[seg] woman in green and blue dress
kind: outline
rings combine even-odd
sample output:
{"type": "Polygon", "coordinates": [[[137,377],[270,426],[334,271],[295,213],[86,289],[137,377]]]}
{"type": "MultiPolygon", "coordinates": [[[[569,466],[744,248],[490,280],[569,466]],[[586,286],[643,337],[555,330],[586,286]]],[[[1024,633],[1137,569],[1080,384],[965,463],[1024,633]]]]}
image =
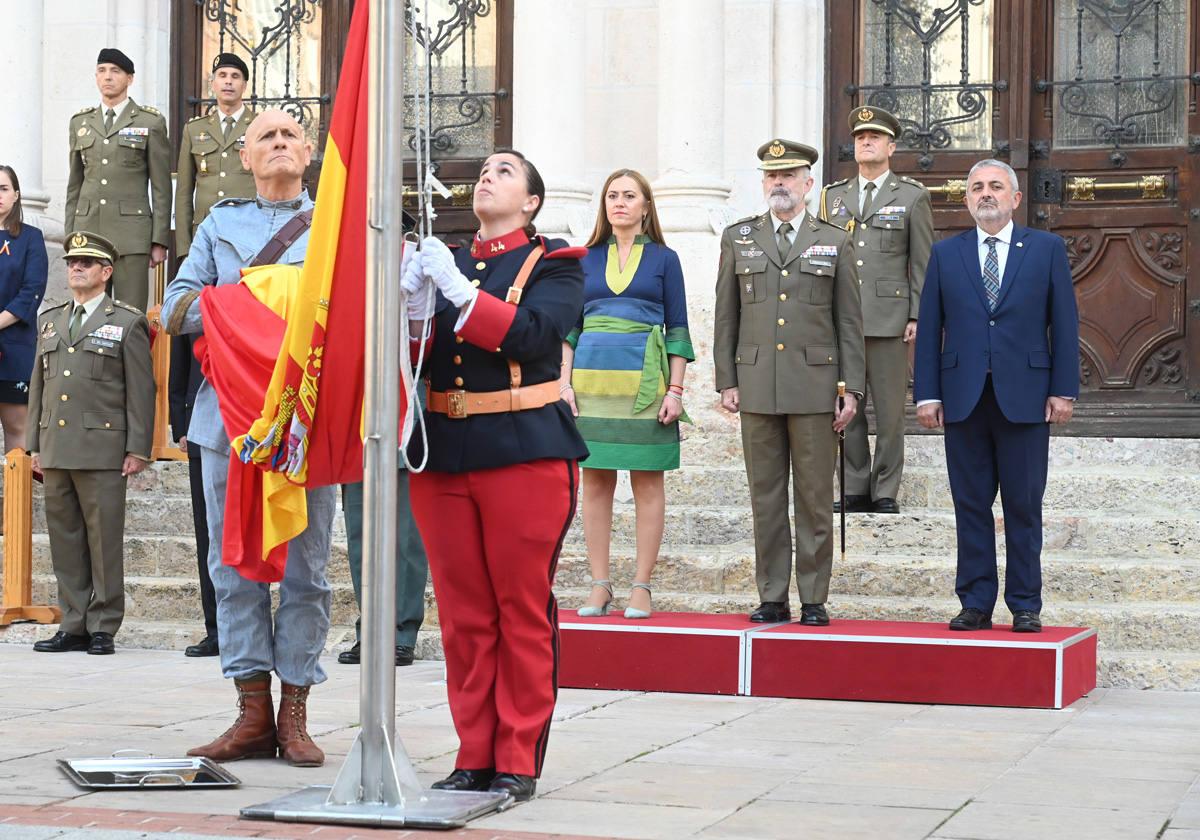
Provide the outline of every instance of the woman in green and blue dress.
{"type": "Polygon", "coordinates": [[[581,616],[607,615],[614,594],[610,576],[610,541],[617,470],[629,470],[636,509],[636,569],[625,618],[648,618],[651,614],[651,578],[663,536],[665,508],[664,471],[680,467],[679,420],[688,420],[683,405],[683,382],[687,362],[695,359],[688,328],[684,279],[678,255],[666,246],[647,179],[636,171],[621,168],[608,177],[586,257],[582,261],[586,281],[582,324],[567,337],[560,389],[577,416],[577,425],[591,453],[583,465],[583,523],[593,585],[581,616]]]}

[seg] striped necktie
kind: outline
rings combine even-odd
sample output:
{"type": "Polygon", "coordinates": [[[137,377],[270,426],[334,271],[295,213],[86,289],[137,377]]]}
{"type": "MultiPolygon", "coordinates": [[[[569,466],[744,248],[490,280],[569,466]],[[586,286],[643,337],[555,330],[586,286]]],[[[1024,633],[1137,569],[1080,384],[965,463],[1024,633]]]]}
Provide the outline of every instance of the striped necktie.
{"type": "Polygon", "coordinates": [[[994,236],[988,236],[985,241],[989,248],[985,260],[983,272],[983,280],[987,296],[989,310],[994,311],[998,301],[1000,286],[999,264],[996,244],[999,240],[994,236]]]}

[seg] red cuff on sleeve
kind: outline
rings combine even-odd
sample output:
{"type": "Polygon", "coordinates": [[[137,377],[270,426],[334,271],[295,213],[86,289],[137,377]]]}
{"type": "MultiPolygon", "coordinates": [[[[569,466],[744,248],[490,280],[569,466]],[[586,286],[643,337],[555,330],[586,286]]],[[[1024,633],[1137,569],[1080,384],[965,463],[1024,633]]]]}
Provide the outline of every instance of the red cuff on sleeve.
{"type": "Polygon", "coordinates": [[[516,306],[504,302],[490,294],[481,291],[477,295],[470,315],[457,332],[463,339],[474,345],[492,352],[497,352],[509,330],[516,314],[516,306]]]}

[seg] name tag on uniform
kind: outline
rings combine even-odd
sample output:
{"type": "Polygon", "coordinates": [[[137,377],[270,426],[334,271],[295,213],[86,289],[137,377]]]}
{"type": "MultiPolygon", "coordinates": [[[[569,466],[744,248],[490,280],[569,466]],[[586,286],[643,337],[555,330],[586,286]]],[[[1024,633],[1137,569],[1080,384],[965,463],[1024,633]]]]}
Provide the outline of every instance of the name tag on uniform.
{"type": "Polygon", "coordinates": [[[100,346],[110,348],[115,348],[117,342],[90,336],[92,346],[100,346]]]}
{"type": "Polygon", "coordinates": [[[801,256],[804,258],[821,257],[830,257],[835,258],[838,253],[837,246],[831,245],[813,245],[806,249],[801,256]]]}
{"type": "Polygon", "coordinates": [[[756,258],[764,255],[764,251],[757,249],[746,249],[739,251],[742,258],[756,258]]]}
{"type": "Polygon", "coordinates": [[[821,259],[811,259],[811,257],[808,261],[810,265],[825,267],[833,267],[833,262],[829,260],[821,259]]]}
{"type": "Polygon", "coordinates": [[[115,342],[122,340],[123,332],[124,327],[116,325],[106,324],[88,334],[91,337],[115,342]]]}
{"type": "Polygon", "coordinates": [[[126,127],[119,130],[119,135],[124,136],[133,136],[146,137],[149,133],[149,129],[146,127],[126,127]]]}
{"type": "Polygon", "coordinates": [[[879,220],[884,221],[900,221],[903,219],[903,215],[894,213],[888,213],[879,212],[876,215],[879,220]]]}
{"type": "Polygon", "coordinates": [[[906,212],[906,208],[903,206],[888,206],[879,209],[876,214],[889,214],[893,215],[898,214],[902,214],[906,212]]]}

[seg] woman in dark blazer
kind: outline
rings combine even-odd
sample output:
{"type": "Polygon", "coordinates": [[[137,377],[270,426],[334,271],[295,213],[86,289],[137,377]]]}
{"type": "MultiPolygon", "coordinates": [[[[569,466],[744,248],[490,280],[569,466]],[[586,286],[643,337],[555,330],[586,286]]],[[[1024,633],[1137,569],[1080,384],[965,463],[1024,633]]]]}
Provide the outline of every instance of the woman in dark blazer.
{"type": "Polygon", "coordinates": [[[35,354],[37,313],[47,284],[48,260],[42,234],[38,228],[23,223],[19,181],[12,167],[0,164],[0,420],[4,433],[4,450],[24,448],[29,384],[35,354]]]}

